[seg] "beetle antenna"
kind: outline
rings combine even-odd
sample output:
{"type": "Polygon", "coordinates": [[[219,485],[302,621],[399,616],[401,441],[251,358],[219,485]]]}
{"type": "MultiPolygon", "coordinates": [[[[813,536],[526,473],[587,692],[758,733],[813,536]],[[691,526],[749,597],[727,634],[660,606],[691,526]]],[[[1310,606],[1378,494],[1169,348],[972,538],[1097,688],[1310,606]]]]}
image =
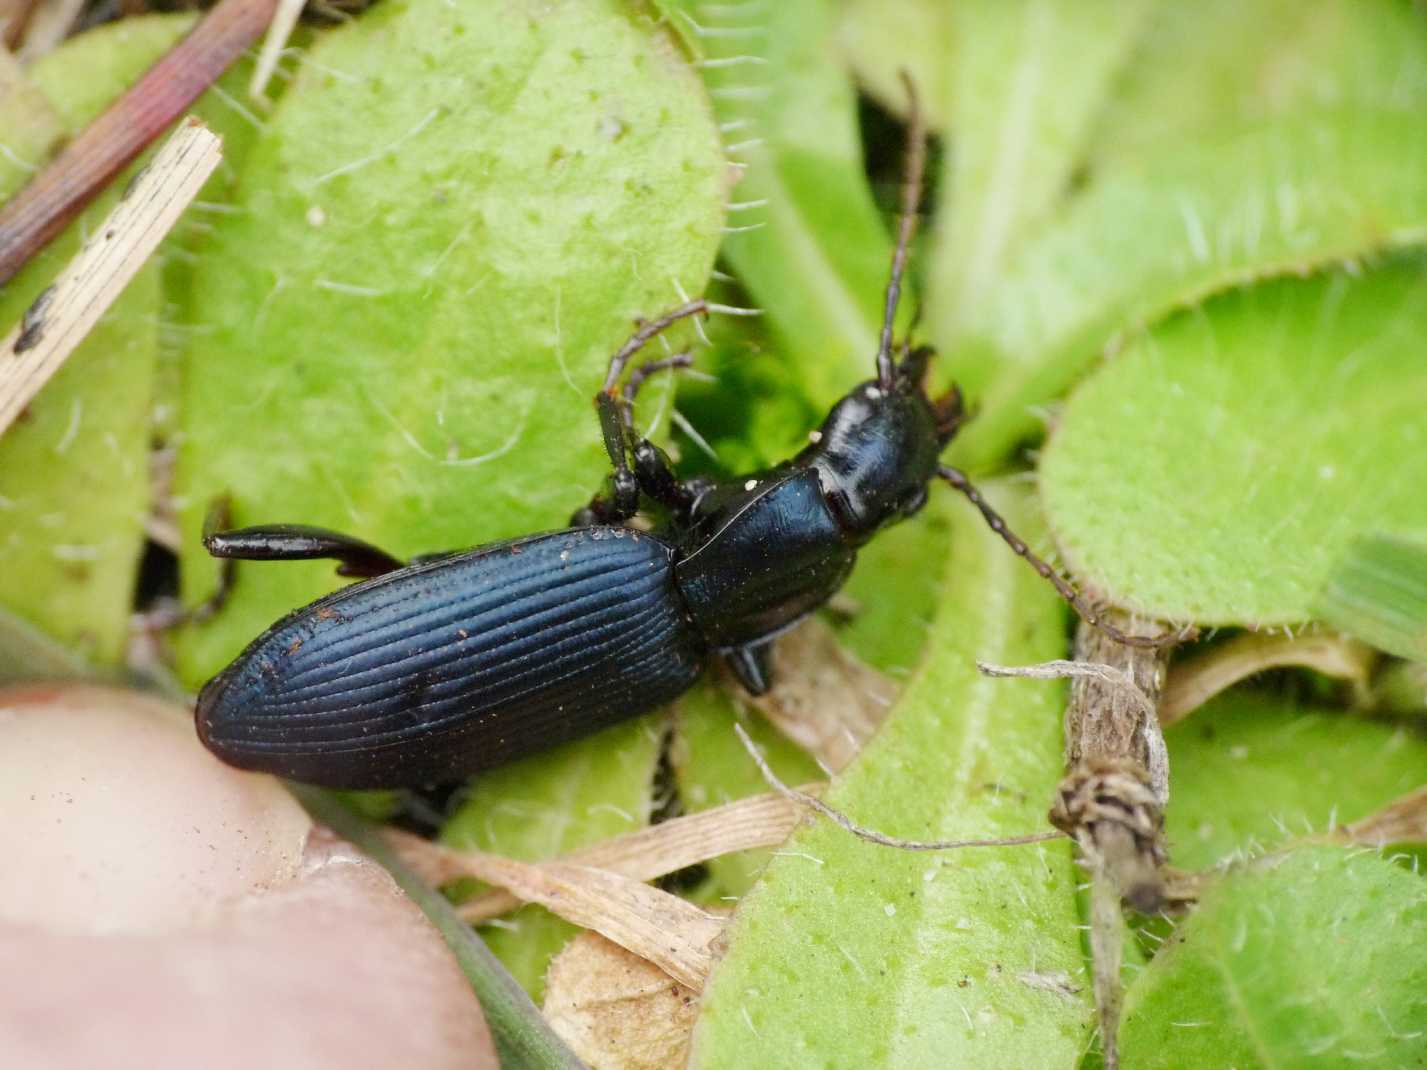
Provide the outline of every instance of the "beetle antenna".
{"type": "Polygon", "coordinates": [[[1061,575],[1045,561],[1030,550],[1026,543],[1011,531],[1004,520],[989,504],[964,473],[952,466],[940,465],[936,473],[951,486],[965,495],[980,512],[988,525],[1019,556],[1028,562],[1042,578],[1047,579],[1083,620],[1117,642],[1132,647],[1154,648],[1176,644],[1196,637],[1198,632],[1192,628],[1150,636],[1131,635],[1106,622],[1061,575]]]}
{"type": "Polygon", "coordinates": [[[733,727],[740,741],[757,766],[766,783],[777,793],[791,802],[815,811],[832,821],[859,839],[879,845],[906,851],[942,851],[973,847],[999,847],[1032,844],[1063,838],[1067,835],[1059,830],[1050,830],[1016,836],[982,839],[930,841],[910,840],[887,835],[859,824],[842,812],[823,802],[814,795],[790,787],[775,774],[742,726],[735,721],[733,727]]]}
{"type": "Polygon", "coordinates": [[[915,85],[907,71],[901,70],[900,75],[908,96],[908,127],[905,170],[901,192],[898,231],[886,293],[884,316],[876,359],[878,381],[883,390],[893,387],[892,333],[894,321],[900,297],[902,279],[906,263],[909,244],[917,223],[917,210],[921,198],[926,152],[926,135],[915,85]]]}
{"type": "Polygon", "coordinates": [[[690,316],[705,315],[711,310],[709,304],[703,297],[688,302],[652,320],[640,322],[635,332],[612,357],[602,391],[612,395],[621,374],[631,358],[650,340],[675,323],[690,316]]]}

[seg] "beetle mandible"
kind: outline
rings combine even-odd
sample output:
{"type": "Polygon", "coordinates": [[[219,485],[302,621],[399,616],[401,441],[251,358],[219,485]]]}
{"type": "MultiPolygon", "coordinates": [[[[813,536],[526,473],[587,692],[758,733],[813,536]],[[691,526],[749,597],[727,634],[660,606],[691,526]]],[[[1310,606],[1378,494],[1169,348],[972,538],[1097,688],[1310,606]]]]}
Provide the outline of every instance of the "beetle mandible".
{"type": "Polygon", "coordinates": [[[911,115],[899,220],[875,365],[876,375],[838,401],[800,454],[772,468],[728,481],[679,480],[665,452],[633,430],[633,405],[640,387],[652,375],[691,364],[687,352],[649,360],[620,379],[638,350],[668,326],[716,307],[699,298],[642,324],[613,357],[595,404],[612,470],[601,493],[574,515],[568,528],[404,563],[360,539],[304,525],[272,525],[209,533],[204,545],[216,557],[261,560],[333,558],[342,574],[365,579],[287,615],[254,640],[198,697],[195,720],[203,743],[226,763],[338,788],[407,787],[447,783],[654,709],[689,689],[711,655],[723,658],[746,689],[758,695],[770,687],[769,652],[774,639],[827,601],[850,575],[858,549],[885,527],[921,510],[934,478],[966,494],[994,530],[1089,621],[1120,642],[1149,646],[1173,637],[1130,637],[1103,622],[1062,577],[1012,533],[962,472],[938,460],[965,416],[957,387],[933,399],[923,385],[933,350],[893,344],[893,325],[922,186],[926,137],[910,84],[911,115]],[[629,524],[647,502],[663,517],[651,532],[629,524]]]}

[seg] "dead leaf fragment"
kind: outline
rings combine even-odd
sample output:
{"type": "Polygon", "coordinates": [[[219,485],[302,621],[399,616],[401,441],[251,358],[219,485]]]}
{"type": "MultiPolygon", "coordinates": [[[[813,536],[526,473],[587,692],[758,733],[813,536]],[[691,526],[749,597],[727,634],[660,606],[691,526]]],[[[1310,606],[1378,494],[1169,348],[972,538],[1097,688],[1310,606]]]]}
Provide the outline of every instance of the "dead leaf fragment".
{"type": "Polygon", "coordinates": [[[766,695],[754,698],[740,693],[740,699],[758,710],[786,737],[809,752],[823,768],[833,773],[843,769],[868,741],[886,717],[898,693],[898,686],[889,678],[865,664],[844,649],[829,626],[814,618],[780,638],[773,649],[774,688],[766,695]]]}
{"type": "Polygon", "coordinates": [[[698,1008],[697,994],[645,960],[598,935],[588,932],[578,935],[553,961],[547,975],[543,1011],[554,1030],[593,1070],[664,1070],[685,1065],[698,1008]]]}
{"type": "Polygon", "coordinates": [[[1174,664],[1168,675],[1159,707],[1160,725],[1168,725],[1183,719],[1215,695],[1247,677],[1269,669],[1293,666],[1305,667],[1329,676],[1345,679],[1365,690],[1377,654],[1371,647],[1356,640],[1333,634],[1311,634],[1297,637],[1248,633],[1206,652],[1174,664]]]}
{"type": "MultiPolygon", "coordinates": [[[[649,881],[727,853],[782,844],[803,816],[803,808],[776,794],[764,794],[667,821],[564,855],[557,861],[604,870],[641,881],[649,881]]],[[[482,855],[440,845],[391,828],[384,833],[405,861],[435,887],[462,877],[482,878],[482,855]]],[[[523,901],[508,891],[496,889],[461,904],[460,916],[474,924],[514,910],[523,901]]],[[[808,785],[802,790],[815,793],[822,785],[808,785]]]]}

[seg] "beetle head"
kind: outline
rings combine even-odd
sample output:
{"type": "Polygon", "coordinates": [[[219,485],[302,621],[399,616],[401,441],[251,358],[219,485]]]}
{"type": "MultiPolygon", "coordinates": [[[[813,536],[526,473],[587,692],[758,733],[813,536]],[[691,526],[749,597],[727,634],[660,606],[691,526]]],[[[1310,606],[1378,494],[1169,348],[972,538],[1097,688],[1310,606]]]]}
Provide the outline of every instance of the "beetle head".
{"type": "Polygon", "coordinates": [[[848,538],[860,544],[881,528],[918,512],[926,502],[928,485],[937,473],[938,456],[963,419],[960,395],[956,388],[933,401],[921,386],[930,349],[913,351],[897,364],[889,390],[879,379],[861,383],[836,403],[800,459],[818,469],[827,500],[848,538]]]}

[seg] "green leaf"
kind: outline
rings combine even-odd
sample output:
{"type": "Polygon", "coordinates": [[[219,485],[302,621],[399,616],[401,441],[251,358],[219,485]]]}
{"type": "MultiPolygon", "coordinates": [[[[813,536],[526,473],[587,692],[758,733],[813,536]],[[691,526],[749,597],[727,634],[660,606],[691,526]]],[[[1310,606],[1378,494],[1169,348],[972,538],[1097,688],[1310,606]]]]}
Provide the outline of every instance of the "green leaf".
{"type": "MultiPolygon", "coordinates": [[[[154,438],[167,446],[174,438],[179,425],[182,366],[185,350],[194,333],[209,330],[207,313],[201,305],[205,290],[194,282],[200,270],[222,271],[221,263],[204,267],[204,260],[210,253],[215,221],[237,210],[233,203],[248,157],[265,129],[259,106],[248,95],[256,58],[255,50],[248,50],[191,108],[222,140],[223,160],[162,245],[158,254],[163,266],[164,314],[161,321],[159,358],[155,388],[154,438]]],[[[283,78],[295,61],[281,62],[266,95],[271,99],[280,98],[287,85],[283,78]]],[[[309,43],[313,33],[300,23],[288,40],[288,48],[297,52],[309,43]]],[[[175,22],[191,24],[192,17],[166,16],[175,22]]],[[[136,20],[124,19],[120,26],[136,20]]]]}
{"type": "MultiPolygon", "coordinates": [[[[442,838],[452,846],[478,849],[528,861],[551,858],[648,825],[652,803],[651,796],[666,720],[658,714],[611,727],[595,736],[484,774],[467,786],[460,808],[442,830],[442,838]]],[[[486,942],[535,1000],[540,998],[549,961],[578,930],[539,907],[528,906],[483,933],[486,942]]]]}
{"type": "MultiPolygon", "coordinates": [[[[159,265],[146,263],[111,308],[0,441],[0,514],[6,531],[0,547],[0,604],[96,664],[116,663],[123,656],[148,504],[148,429],[160,307],[159,265]]],[[[33,67],[30,99],[42,94],[56,129],[72,134],[123,90],[173,42],[186,19],[139,19],[93,30],[69,41],[33,67]]],[[[96,228],[117,199],[117,191],[104,195],[5,288],[0,303],[0,323],[13,324],[79,249],[82,235],[96,228]]]]}
{"type": "Polygon", "coordinates": [[[935,295],[929,306],[928,332],[943,348],[949,349],[1003,277],[1004,266],[1029,228],[1041,219],[1061,196],[1083,151],[1083,140],[1152,0],[1084,0],[1068,5],[1039,0],[978,0],[952,5],[950,33],[943,38],[942,66],[952,72],[942,107],[953,142],[952,165],[942,179],[935,240],[930,254],[928,292],[935,295]]]}
{"type": "Polygon", "coordinates": [[[1282,280],[1236,291],[1162,325],[1079,388],[1044,455],[1040,472],[1047,514],[1068,561],[1093,588],[1115,601],[1157,616],[1205,623],[1268,625],[1303,621],[1345,549],[1362,533],[1380,532],[1410,539],[1427,537],[1427,406],[1427,364],[1421,360],[1420,339],[1427,330],[1427,272],[1421,259],[1406,259],[1363,274],[1338,272],[1306,280],[1282,280]]]}
{"type": "Polygon", "coordinates": [[[1354,635],[1398,656],[1427,662],[1427,544],[1416,544],[1378,536],[1365,536],[1351,543],[1330,573],[1327,584],[1315,605],[1315,613],[1334,627],[1354,635]]]}
{"type": "MultiPolygon", "coordinates": [[[[197,541],[199,519],[210,498],[231,493],[237,523],[296,521],[345,529],[405,556],[557,527],[598,488],[608,467],[590,402],[609,357],[638,318],[702,290],[720,232],[723,162],[702,87],[669,32],[617,0],[525,10],[490,1],[457,5],[414,0],[383,4],[316,42],[243,170],[234,213],[221,217],[197,279],[194,306],[206,315],[185,356],[184,431],[178,482],[187,505],[183,584],[190,599],[206,594],[215,571],[197,541]]],[[[234,599],[217,621],[187,637],[180,668],[195,683],[217,669],[276,616],[337,585],[329,562],[242,567],[234,599]]]]}
{"type": "MultiPolygon", "coordinates": [[[[676,742],[671,754],[679,799],[685,812],[694,813],[770,790],[731,727],[740,720],[777,775],[787,784],[795,785],[824,780],[826,776],[806,753],[780,735],[768,722],[756,714],[741,717],[731,689],[737,686],[726,674],[718,673],[682,697],[675,708],[676,742]]],[[[746,893],[773,855],[770,849],[755,849],[708,859],[704,864],[709,876],[697,889],[697,899],[722,907],[746,893]]]]}
{"type": "Polygon", "coordinates": [[[1191,871],[1210,868],[1236,853],[1254,854],[1295,838],[1320,834],[1364,817],[1427,782],[1427,740],[1405,728],[1332,711],[1308,708],[1283,698],[1235,688],[1166,730],[1172,778],[1165,828],[1173,864],[1191,871]]]}
{"type": "Polygon", "coordinates": [[[808,397],[824,408],[871,372],[891,251],[889,235],[867,187],[857,124],[856,95],[837,56],[835,5],[823,0],[782,0],[775,4],[715,7],[685,3],[686,19],[705,50],[704,69],[731,158],[743,176],[730,194],[729,228],[729,233],[721,252],[766,317],[785,361],[808,397]]]}
{"type": "Polygon", "coordinates": [[[1137,1068],[1232,1067],[1243,1070],[1348,1066],[1403,1067],[1420,1064],[1427,1016],[1427,890],[1421,878],[1374,855],[1323,847],[1296,851],[1276,864],[1233,874],[1206,893],[1197,909],[1127,992],[1120,1044],[1124,1066],[1137,1068]]]}
{"type": "MultiPolygon", "coordinates": [[[[933,855],[897,851],[861,842],[826,820],[800,827],[741,904],[731,926],[729,949],[705,992],[691,1066],[764,1066],[773,1051],[780,1066],[1071,1065],[1085,1044],[1090,1015],[1076,923],[1074,876],[1066,842],[1007,848],[975,848],[933,855]]],[[[960,503],[954,511],[953,551],[944,571],[927,660],[882,731],[832,788],[827,801],[866,825],[903,837],[992,836],[1043,829],[1045,808],[1061,770],[1060,709],[1064,688],[1039,682],[990,680],[977,674],[975,659],[1017,663],[1044,660],[1063,651],[1064,616],[1054,594],[960,503]]],[[[1024,497],[995,494],[1020,529],[1028,520],[1024,497]]]]}
{"type": "Polygon", "coordinates": [[[0,74],[0,131],[3,131],[5,151],[0,154],[0,198],[8,198],[25,184],[53,153],[57,152],[67,137],[68,129],[54,103],[35,81],[32,72],[25,72],[16,64],[9,64],[0,74]]]}
{"type": "Polygon", "coordinates": [[[978,468],[997,463],[1019,441],[1040,431],[1036,409],[1071,385],[1104,352],[1147,323],[1235,284],[1418,243],[1427,238],[1427,46],[1416,15],[1400,4],[1336,5],[1352,25],[1341,53],[1332,48],[1332,15],[1316,24],[1311,15],[1290,20],[1261,67],[1231,42],[1277,32],[1256,5],[1235,5],[1201,27],[1194,12],[1164,5],[1170,29],[1155,23],[1150,36],[1172,59],[1148,53],[1142,65],[1164,71],[1130,77],[1119,114],[1129,129],[1102,123],[1095,142],[1112,147],[1123,138],[1144,150],[1095,166],[1092,149],[1088,186],[1066,200],[1051,221],[1024,242],[1000,286],[976,309],[953,356],[958,374],[984,412],[955,445],[957,463],[978,468]],[[1146,116],[1172,116],[1187,113],[1183,131],[1163,118],[1146,133],[1146,116]],[[1190,48],[1183,79],[1175,49],[1190,48]],[[1178,18],[1191,19],[1191,30],[1175,37],[1178,18]],[[1184,45],[1204,33],[1219,43],[1184,45]],[[1188,96],[1206,103],[1181,107],[1188,96]]]}
{"type": "Polygon", "coordinates": [[[1410,108],[1427,85],[1427,51],[1423,45],[1420,14],[1395,0],[1323,0],[1307,5],[1291,0],[1204,0],[1193,5],[1158,3],[1100,118],[1090,166],[1099,169],[1138,163],[1180,141],[1210,139],[1226,130],[1244,128],[1311,110],[1351,112],[1362,107],[1410,108]]]}
{"type": "Polygon", "coordinates": [[[904,115],[908,100],[899,73],[905,69],[918,88],[930,128],[941,131],[947,127],[945,109],[952,101],[951,85],[957,73],[947,62],[955,8],[930,0],[910,0],[890,5],[880,0],[845,0],[839,19],[838,40],[861,85],[889,111],[904,115]]]}
{"type": "Polygon", "coordinates": [[[951,528],[946,508],[927,508],[912,521],[886,530],[859,552],[857,566],[841,593],[851,604],[851,614],[846,620],[832,619],[842,642],[863,661],[901,681],[920,664],[930,626],[938,611],[943,592],[926,578],[937,574],[943,568],[950,548],[951,528]]]}
{"type": "Polygon", "coordinates": [[[1371,700],[1373,708],[1391,713],[1419,716],[1427,713],[1427,663],[1402,661],[1389,664],[1374,681],[1371,700]]]}
{"type": "Polygon", "coordinates": [[[36,62],[30,72],[33,82],[44,91],[69,132],[78,132],[98,115],[190,30],[197,18],[190,14],[134,16],[96,28],[65,41],[58,49],[36,62]]]}

